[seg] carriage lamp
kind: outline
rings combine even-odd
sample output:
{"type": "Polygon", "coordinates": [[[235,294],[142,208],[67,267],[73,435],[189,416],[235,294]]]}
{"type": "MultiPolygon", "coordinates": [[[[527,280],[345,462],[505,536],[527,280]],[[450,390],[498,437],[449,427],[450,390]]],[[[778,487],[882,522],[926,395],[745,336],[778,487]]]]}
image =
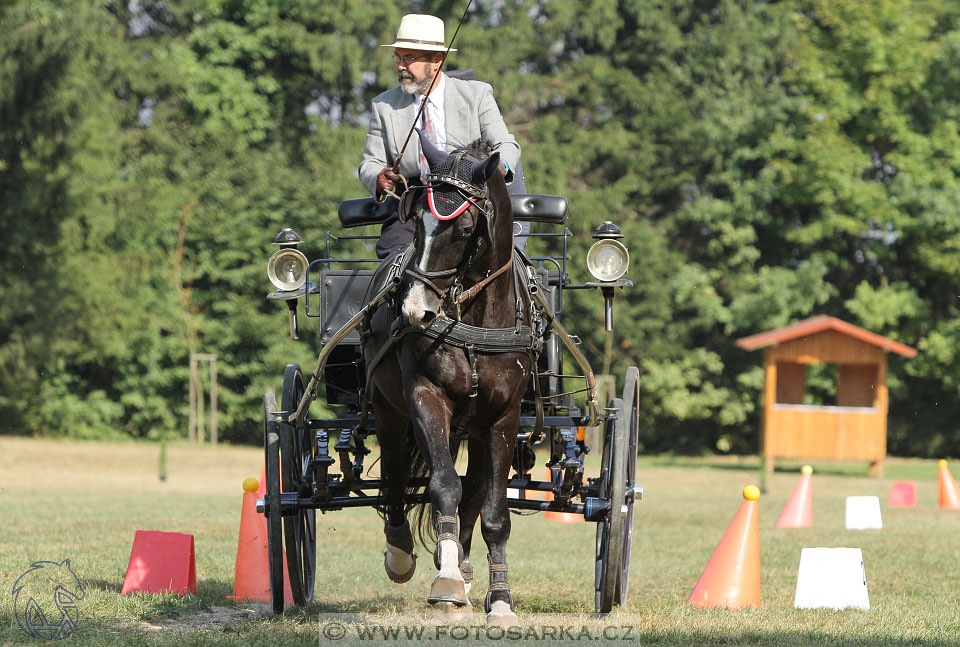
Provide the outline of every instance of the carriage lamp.
{"type": "Polygon", "coordinates": [[[587,265],[590,272],[598,281],[593,286],[600,287],[604,297],[605,311],[605,331],[613,331],[613,300],[614,288],[632,285],[631,281],[621,278],[627,271],[629,264],[629,255],[627,249],[618,239],[623,237],[621,230],[610,221],[605,221],[595,229],[592,237],[598,240],[587,253],[587,265]]]}
{"type": "Polygon", "coordinates": [[[303,286],[305,282],[308,263],[306,256],[295,247],[303,242],[296,232],[289,228],[284,228],[271,244],[282,247],[268,260],[267,271],[269,280],[278,290],[293,291],[303,286]]]}
{"type": "Polygon", "coordinates": [[[605,221],[594,230],[593,238],[598,239],[587,253],[587,265],[590,272],[598,281],[609,282],[621,278],[627,271],[629,263],[629,255],[626,247],[618,239],[624,236],[616,225],[609,221],[605,221]]]}
{"type": "Polygon", "coordinates": [[[287,291],[292,291],[304,286],[308,262],[303,253],[295,249],[280,249],[270,259],[268,263],[268,276],[272,284],[280,290],[287,291]]]}
{"type": "Polygon", "coordinates": [[[299,289],[304,286],[306,280],[308,261],[305,255],[295,247],[303,242],[297,233],[289,228],[283,228],[271,244],[281,248],[270,257],[267,266],[267,272],[270,282],[277,288],[278,292],[268,295],[268,299],[286,300],[289,312],[290,334],[292,339],[298,339],[297,300],[301,293],[299,289]]]}

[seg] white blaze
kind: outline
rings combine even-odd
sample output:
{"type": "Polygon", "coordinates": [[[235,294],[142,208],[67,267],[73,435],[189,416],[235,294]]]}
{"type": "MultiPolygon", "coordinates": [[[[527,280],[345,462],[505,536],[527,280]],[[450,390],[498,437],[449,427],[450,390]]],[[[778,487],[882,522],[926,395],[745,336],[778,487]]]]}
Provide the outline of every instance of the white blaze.
{"type": "MultiPolygon", "coordinates": [[[[402,312],[412,323],[419,324],[423,319],[426,309],[426,289],[422,281],[415,281],[403,303],[402,312]]],[[[434,234],[439,224],[439,220],[428,211],[424,211],[420,214],[423,220],[424,230],[423,255],[417,267],[422,271],[428,271],[424,267],[429,261],[435,239],[434,234]]]]}
{"type": "Polygon", "coordinates": [[[424,211],[421,215],[424,226],[424,238],[423,255],[419,263],[419,269],[422,271],[427,271],[425,267],[429,261],[434,241],[434,234],[439,224],[439,220],[428,211],[424,211]]]}

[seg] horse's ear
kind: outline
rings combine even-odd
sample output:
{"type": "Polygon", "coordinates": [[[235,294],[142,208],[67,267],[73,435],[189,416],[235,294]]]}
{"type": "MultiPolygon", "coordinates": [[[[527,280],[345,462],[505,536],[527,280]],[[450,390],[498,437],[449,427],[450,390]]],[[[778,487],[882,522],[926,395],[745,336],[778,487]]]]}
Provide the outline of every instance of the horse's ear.
{"type": "Polygon", "coordinates": [[[500,157],[499,152],[494,152],[480,164],[473,167],[472,182],[477,185],[484,185],[494,173],[499,173],[500,157]]]}
{"type": "Polygon", "coordinates": [[[434,146],[430,140],[420,129],[416,129],[420,140],[421,148],[429,165],[432,169],[442,163],[448,156],[446,153],[434,146]]]}

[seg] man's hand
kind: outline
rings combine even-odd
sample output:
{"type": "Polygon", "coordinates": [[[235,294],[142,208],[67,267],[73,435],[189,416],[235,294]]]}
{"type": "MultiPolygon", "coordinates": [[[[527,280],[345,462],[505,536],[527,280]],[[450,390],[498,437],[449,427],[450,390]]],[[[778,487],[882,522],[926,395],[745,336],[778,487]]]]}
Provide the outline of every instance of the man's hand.
{"type": "Polygon", "coordinates": [[[506,166],[502,159],[499,163],[499,169],[502,175],[505,176],[507,172],[506,166]]]}
{"type": "Polygon", "coordinates": [[[378,174],[376,183],[378,194],[387,194],[388,192],[393,190],[396,185],[401,179],[399,175],[393,171],[392,167],[384,167],[378,174]]]}

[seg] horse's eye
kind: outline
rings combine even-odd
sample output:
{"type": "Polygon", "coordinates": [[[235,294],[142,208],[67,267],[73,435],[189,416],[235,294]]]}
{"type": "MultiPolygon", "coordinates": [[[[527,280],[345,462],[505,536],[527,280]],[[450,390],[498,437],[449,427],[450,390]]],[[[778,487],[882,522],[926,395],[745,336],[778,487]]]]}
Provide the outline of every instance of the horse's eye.
{"type": "Polygon", "coordinates": [[[469,213],[466,213],[460,216],[459,238],[466,238],[473,234],[475,224],[474,220],[469,213]]]}

